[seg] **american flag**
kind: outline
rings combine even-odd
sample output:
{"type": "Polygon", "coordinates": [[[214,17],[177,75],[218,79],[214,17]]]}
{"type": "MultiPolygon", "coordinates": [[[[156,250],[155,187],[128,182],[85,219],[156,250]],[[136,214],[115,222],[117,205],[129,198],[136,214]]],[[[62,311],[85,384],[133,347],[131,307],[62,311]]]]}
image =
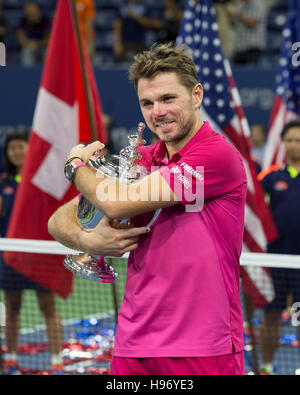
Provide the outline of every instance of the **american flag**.
{"type": "MultiPolygon", "coordinates": [[[[176,44],[186,44],[189,48],[197,68],[199,79],[204,88],[204,96],[201,111],[202,119],[209,121],[214,130],[223,134],[240,152],[244,160],[248,181],[248,191],[245,210],[244,251],[265,252],[267,242],[277,236],[276,229],[269,210],[265,203],[263,191],[256,177],[256,171],[250,155],[251,146],[250,137],[250,130],[242,106],[238,90],[235,84],[230,65],[222,50],[216,18],[216,12],[211,0],[187,0],[184,14],[176,44]]],[[[273,298],[272,285],[271,281],[266,280],[266,271],[262,268],[247,268],[241,267],[241,273],[245,291],[250,296],[257,307],[262,305],[273,298]]]]}
{"type": "Polygon", "coordinates": [[[299,119],[300,115],[300,28],[299,24],[300,16],[300,2],[297,0],[290,0],[286,24],[282,32],[283,38],[283,44],[281,57],[279,63],[279,69],[276,78],[276,93],[271,114],[269,131],[263,166],[265,169],[274,164],[282,162],[285,156],[283,144],[281,142],[280,135],[284,124],[295,119],[299,119]]]}

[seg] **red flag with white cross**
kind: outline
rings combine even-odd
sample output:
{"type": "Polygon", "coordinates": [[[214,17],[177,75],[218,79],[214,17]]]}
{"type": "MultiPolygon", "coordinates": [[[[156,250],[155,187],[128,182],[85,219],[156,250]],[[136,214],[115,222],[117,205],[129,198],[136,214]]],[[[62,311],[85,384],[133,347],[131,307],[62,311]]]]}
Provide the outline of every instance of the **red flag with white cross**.
{"type": "MultiPolygon", "coordinates": [[[[106,133],[102,121],[102,109],[92,68],[85,45],[82,39],[82,51],[80,51],[72,11],[72,0],[59,0],[55,14],[46,58],[36,105],[28,150],[22,172],[22,181],[19,185],[7,234],[8,238],[51,240],[47,227],[48,219],[57,208],[77,195],[76,188],[65,179],[63,170],[66,157],[73,146],[81,142],[90,142],[96,139],[107,143],[106,133]],[[88,108],[88,98],[91,104],[88,108]]],[[[41,285],[63,297],[67,297],[72,289],[72,274],[63,267],[63,256],[46,256],[42,254],[36,254],[13,252],[4,252],[4,260],[17,271],[41,285]]]]}

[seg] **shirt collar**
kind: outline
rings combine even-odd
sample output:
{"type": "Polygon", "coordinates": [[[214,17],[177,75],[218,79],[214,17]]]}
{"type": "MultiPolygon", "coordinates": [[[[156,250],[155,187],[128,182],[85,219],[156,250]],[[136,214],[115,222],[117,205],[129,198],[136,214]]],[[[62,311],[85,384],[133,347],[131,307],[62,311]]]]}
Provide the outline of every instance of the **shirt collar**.
{"type": "MultiPolygon", "coordinates": [[[[199,130],[188,142],[181,150],[174,154],[172,156],[168,161],[176,162],[196,143],[201,141],[208,137],[212,129],[207,121],[205,121],[199,130]]],[[[166,158],[167,151],[165,143],[159,140],[156,144],[153,154],[152,163],[160,164],[162,163],[167,164],[168,160],[166,158]]]]}
{"type": "Polygon", "coordinates": [[[290,177],[294,179],[295,178],[299,175],[299,172],[293,167],[287,164],[286,165],[285,167],[290,176],[290,177]]]}

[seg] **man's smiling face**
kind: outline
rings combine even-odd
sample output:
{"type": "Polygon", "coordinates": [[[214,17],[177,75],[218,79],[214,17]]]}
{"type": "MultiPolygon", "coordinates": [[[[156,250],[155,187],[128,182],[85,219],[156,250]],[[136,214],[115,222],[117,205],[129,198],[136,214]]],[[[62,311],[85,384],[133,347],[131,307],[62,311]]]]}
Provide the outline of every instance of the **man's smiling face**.
{"type": "Polygon", "coordinates": [[[197,116],[202,98],[202,87],[199,83],[191,93],[185,86],[181,84],[176,74],[172,72],[161,73],[152,79],[142,78],[138,81],[137,92],[143,116],[149,128],[165,143],[177,143],[184,139],[194,132],[197,121],[197,116]]]}

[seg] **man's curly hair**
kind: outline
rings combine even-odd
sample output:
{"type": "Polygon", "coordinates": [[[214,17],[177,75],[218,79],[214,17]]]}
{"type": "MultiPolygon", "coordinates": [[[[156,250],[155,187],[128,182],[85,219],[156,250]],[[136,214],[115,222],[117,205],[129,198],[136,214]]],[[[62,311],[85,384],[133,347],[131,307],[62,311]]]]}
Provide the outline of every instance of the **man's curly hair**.
{"type": "Polygon", "coordinates": [[[172,42],[165,44],[154,44],[149,51],[145,51],[134,56],[134,61],[129,70],[129,80],[133,82],[136,90],[138,87],[138,81],[142,78],[151,79],[162,73],[167,73],[172,72],[176,74],[181,84],[191,91],[198,82],[198,76],[192,56],[188,53],[188,47],[184,45],[174,46],[172,42]]]}

